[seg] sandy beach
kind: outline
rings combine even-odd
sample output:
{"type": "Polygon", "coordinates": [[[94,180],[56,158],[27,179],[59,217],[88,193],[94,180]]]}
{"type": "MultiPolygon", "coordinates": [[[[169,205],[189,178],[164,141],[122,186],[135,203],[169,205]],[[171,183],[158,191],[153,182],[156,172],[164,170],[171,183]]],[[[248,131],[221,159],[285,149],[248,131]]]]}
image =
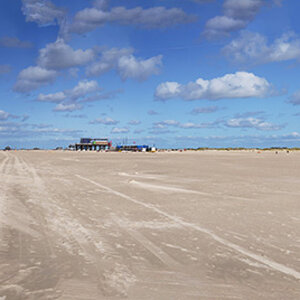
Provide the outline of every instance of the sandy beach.
{"type": "Polygon", "coordinates": [[[142,153],[112,153],[53,151],[0,151],[0,300],[34,299],[87,300],[110,299],[282,299],[300,299],[300,152],[272,151],[263,152],[251,151],[217,151],[142,153]]]}

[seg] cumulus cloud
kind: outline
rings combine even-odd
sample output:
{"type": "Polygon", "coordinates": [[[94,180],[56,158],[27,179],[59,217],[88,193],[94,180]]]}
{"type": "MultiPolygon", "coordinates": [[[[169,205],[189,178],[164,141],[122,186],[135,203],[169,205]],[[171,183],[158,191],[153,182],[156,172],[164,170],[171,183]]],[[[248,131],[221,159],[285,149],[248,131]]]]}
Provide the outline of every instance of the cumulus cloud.
{"type": "Polygon", "coordinates": [[[68,113],[64,115],[64,117],[69,118],[82,119],[87,118],[87,115],[83,114],[70,114],[68,113]]]}
{"type": "Polygon", "coordinates": [[[11,67],[12,66],[8,65],[4,64],[6,65],[0,65],[0,75],[8,73],[11,71],[11,67]]]}
{"type": "Polygon", "coordinates": [[[289,99],[288,102],[294,105],[300,105],[300,91],[296,91],[289,99]]]}
{"type": "Polygon", "coordinates": [[[130,48],[124,48],[120,49],[116,48],[110,48],[112,49],[102,51],[100,60],[94,63],[88,67],[86,72],[88,76],[97,76],[102,74],[114,68],[116,69],[118,66],[118,62],[121,56],[122,57],[131,56],[134,51],[134,50],[130,48]]]}
{"type": "Polygon", "coordinates": [[[24,93],[25,92],[29,92],[38,88],[42,86],[50,83],[54,81],[57,75],[57,72],[53,70],[48,70],[39,66],[31,66],[23,70],[18,74],[17,81],[14,86],[14,90],[18,92],[24,93]]]}
{"type": "Polygon", "coordinates": [[[49,94],[42,94],[42,93],[38,95],[37,100],[41,102],[51,102],[58,103],[63,101],[67,99],[70,101],[75,101],[92,93],[96,92],[100,90],[100,88],[97,82],[98,81],[93,80],[89,81],[90,80],[82,80],[78,82],[78,83],[74,88],[67,90],[55,93],[49,94]]]}
{"type": "Polygon", "coordinates": [[[259,116],[263,115],[266,112],[262,111],[246,111],[248,112],[243,112],[235,114],[234,117],[235,118],[245,118],[259,116]]]}
{"type": "Polygon", "coordinates": [[[59,105],[58,103],[54,109],[55,112],[70,112],[78,110],[81,110],[83,108],[81,104],[75,103],[59,103],[59,105]]]}
{"type": "Polygon", "coordinates": [[[264,0],[225,0],[223,4],[223,15],[215,17],[207,21],[204,32],[204,35],[209,38],[212,38],[229,35],[231,32],[239,30],[245,28],[255,17],[262,7],[267,2],[264,0]]]}
{"type": "Polygon", "coordinates": [[[243,31],[238,38],[231,41],[228,45],[224,47],[222,51],[226,56],[234,61],[241,63],[247,63],[251,62],[256,63],[261,63],[276,62],[290,60],[295,59],[300,60],[300,40],[295,33],[291,32],[285,33],[280,37],[274,40],[273,43],[268,44],[267,38],[258,33],[243,31]]]}
{"type": "Polygon", "coordinates": [[[41,49],[39,54],[38,61],[38,65],[45,68],[49,69],[58,70],[76,67],[86,64],[95,58],[95,54],[93,50],[90,49],[84,50],[81,49],[75,50],[71,47],[65,43],[63,39],[58,39],[56,42],[48,44],[45,48],[41,49]]]}
{"type": "Polygon", "coordinates": [[[234,128],[253,128],[262,131],[273,131],[282,129],[285,125],[278,125],[267,122],[262,118],[246,117],[242,117],[238,118],[232,118],[228,120],[220,119],[210,122],[203,122],[199,123],[191,122],[181,122],[174,120],[168,120],[156,122],[153,123],[152,130],[156,130],[157,132],[161,131],[163,132],[171,127],[185,129],[207,129],[227,127],[234,128]]]}
{"type": "Polygon", "coordinates": [[[280,134],[271,134],[267,135],[263,134],[242,135],[220,136],[194,136],[196,135],[188,136],[176,136],[176,141],[181,142],[182,147],[186,147],[186,145],[190,145],[194,147],[198,147],[201,145],[208,145],[211,147],[239,147],[242,145],[246,147],[256,148],[258,147],[262,148],[267,147],[280,147],[294,147],[300,144],[300,134],[297,132],[290,132],[292,133],[280,134]]]}
{"type": "Polygon", "coordinates": [[[22,121],[20,122],[25,122],[29,117],[29,116],[25,114],[22,116],[15,115],[7,112],[3,110],[0,110],[0,120],[1,124],[6,123],[8,123],[4,121],[7,121],[9,119],[19,119],[22,121]]]}
{"type": "Polygon", "coordinates": [[[0,110],[0,119],[1,121],[6,120],[10,117],[10,114],[9,113],[2,110],[0,110]]]}
{"type": "Polygon", "coordinates": [[[156,130],[164,130],[168,128],[169,127],[174,127],[186,129],[190,129],[209,128],[215,128],[220,122],[221,121],[207,122],[200,123],[188,122],[182,123],[178,121],[174,120],[166,120],[162,121],[153,123],[153,129],[156,130]]]}
{"type": "Polygon", "coordinates": [[[176,82],[166,82],[162,83],[156,88],[155,97],[158,99],[164,100],[179,97],[182,93],[182,85],[176,82]]]}
{"type": "Polygon", "coordinates": [[[111,125],[115,125],[119,123],[119,121],[117,121],[111,118],[107,117],[105,118],[98,118],[90,122],[90,124],[96,124],[111,125]]]}
{"type": "Polygon", "coordinates": [[[81,103],[86,102],[86,98],[90,95],[97,96],[94,94],[101,90],[97,82],[93,80],[90,81],[86,80],[80,80],[74,88],[67,90],[49,94],[39,94],[36,101],[44,102],[57,103],[57,105],[54,109],[54,111],[62,112],[69,111],[69,112],[82,109],[83,107],[81,103]]]}
{"type": "Polygon", "coordinates": [[[19,92],[26,92],[31,91],[38,88],[43,85],[48,84],[54,81],[55,77],[59,75],[58,71],[63,69],[74,68],[81,66],[89,62],[94,59],[95,55],[94,51],[90,49],[84,50],[81,49],[75,50],[71,47],[65,43],[63,39],[59,38],[56,42],[49,44],[44,48],[39,51],[39,56],[37,62],[37,66],[27,68],[23,70],[19,73],[17,81],[15,85],[15,90],[19,92]]]}
{"type": "Polygon", "coordinates": [[[137,120],[132,120],[128,122],[128,125],[140,125],[141,123],[141,121],[137,120]]]}
{"type": "Polygon", "coordinates": [[[154,74],[158,74],[159,72],[159,68],[162,64],[162,55],[159,55],[145,60],[139,59],[138,59],[132,55],[128,56],[124,56],[119,58],[118,65],[118,71],[122,79],[125,80],[129,78],[133,78],[139,80],[145,80],[149,77],[154,74]]]}
{"type": "Polygon", "coordinates": [[[125,127],[122,128],[114,127],[111,131],[112,134],[117,134],[128,133],[129,131],[129,129],[125,127]]]}
{"type": "Polygon", "coordinates": [[[175,120],[163,120],[165,121],[156,122],[152,125],[155,125],[152,127],[157,128],[161,128],[159,129],[166,128],[168,126],[175,126],[175,127],[180,125],[180,122],[175,120]]]}
{"type": "Polygon", "coordinates": [[[41,26],[52,25],[57,24],[65,15],[65,10],[54,5],[51,1],[45,0],[22,0],[23,5],[22,6],[22,11],[23,13],[26,17],[26,21],[29,22],[35,22],[39,25],[41,26]]]}
{"type": "Polygon", "coordinates": [[[0,39],[0,45],[1,47],[12,48],[30,48],[33,46],[31,42],[27,41],[22,41],[15,37],[4,37],[0,39]]]}
{"type": "Polygon", "coordinates": [[[257,118],[250,117],[248,118],[235,118],[228,120],[225,124],[225,126],[233,128],[254,128],[258,130],[267,131],[281,130],[284,127],[281,125],[276,125],[257,118]]]}
{"type": "Polygon", "coordinates": [[[153,7],[145,9],[141,7],[137,7],[129,9],[122,6],[118,7],[114,7],[110,10],[107,10],[107,5],[105,1],[96,1],[93,8],[86,8],[78,12],[75,16],[73,22],[70,26],[70,31],[80,34],[88,32],[108,22],[118,23],[124,25],[133,25],[148,28],[163,28],[195,21],[195,17],[187,14],[180,8],[171,8],[169,9],[161,6],[159,7],[153,7]]]}
{"type": "Polygon", "coordinates": [[[106,10],[108,7],[108,2],[110,1],[106,0],[94,0],[93,2],[93,6],[98,9],[101,10],[106,10]]]}
{"type": "Polygon", "coordinates": [[[191,113],[196,115],[199,114],[206,114],[215,112],[219,110],[220,109],[216,106],[209,106],[207,107],[197,107],[192,110],[191,113]]]}
{"type": "Polygon", "coordinates": [[[61,102],[66,99],[67,96],[66,96],[65,92],[56,92],[58,93],[48,94],[39,94],[37,98],[37,101],[44,102],[50,102],[57,103],[61,102]]]}
{"type": "Polygon", "coordinates": [[[111,99],[115,98],[118,94],[122,92],[123,91],[119,89],[117,90],[110,91],[108,92],[96,93],[87,97],[85,97],[79,101],[82,103],[93,102],[104,100],[111,99]]]}
{"type": "Polygon", "coordinates": [[[271,86],[267,80],[263,78],[247,72],[237,72],[233,74],[227,74],[222,77],[215,78],[210,80],[205,80],[201,78],[198,79],[194,82],[190,82],[185,85],[174,82],[168,82],[162,83],[156,88],[155,97],[159,100],[165,100],[175,98],[181,98],[185,100],[194,100],[205,99],[212,100],[236,98],[264,97],[270,92],[271,86]]]}
{"type": "Polygon", "coordinates": [[[25,122],[26,121],[30,118],[30,116],[26,114],[24,114],[21,118],[21,122],[25,122]]]}
{"type": "Polygon", "coordinates": [[[124,48],[120,49],[116,48],[113,48],[108,50],[104,50],[101,55],[101,59],[99,61],[95,62],[87,68],[86,72],[88,76],[98,76],[113,69],[115,69],[122,79],[125,80],[129,78],[140,80],[145,80],[150,76],[154,74],[158,74],[162,63],[162,56],[160,55],[153,57],[144,60],[140,58],[136,58],[133,54],[134,50],[129,48],[124,48]]]}
{"type": "Polygon", "coordinates": [[[148,110],[147,113],[149,115],[158,115],[159,113],[153,110],[148,110]]]}
{"type": "Polygon", "coordinates": [[[52,125],[46,124],[34,124],[18,122],[1,122],[0,127],[0,137],[7,139],[16,138],[21,138],[23,139],[28,137],[30,138],[40,136],[56,136],[63,135],[64,137],[69,136],[75,137],[79,135],[83,131],[79,130],[52,127],[52,125]]]}
{"type": "Polygon", "coordinates": [[[87,96],[88,94],[96,92],[100,90],[100,88],[97,82],[98,81],[92,80],[90,81],[86,80],[82,80],[78,82],[78,84],[72,89],[50,94],[39,94],[37,98],[37,101],[44,102],[51,102],[58,103],[63,101],[67,99],[70,101],[75,101],[79,99],[80,98],[87,96]]]}
{"type": "Polygon", "coordinates": [[[180,124],[180,127],[185,129],[189,129],[204,128],[208,128],[210,126],[209,123],[202,123],[200,124],[192,122],[185,122],[187,123],[180,124]]]}
{"type": "Polygon", "coordinates": [[[115,95],[121,91],[113,91],[105,93],[100,92],[102,91],[98,84],[96,80],[82,80],[77,83],[77,85],[71,89],[66,90],[54,93],[46,94],[41,93],[37,96],[36,100],[40,102],[46,102],[59,104],[53,110],[62,112],[66,111],[70,111],[79,110],[83,108],[83,104],[88,102],[92,102],[100,100],[109,99],[115,96],[115,95]]]}
{"type": "Polygon", "coordinates": [[[76,100],[87,95],[88,94],[96,92],[100,90],[100,88],[96,80],[82,80],[78,82],[78,83],[73,89],[65,91],[66,95],[68,95],[72,100],[76,100]]]}

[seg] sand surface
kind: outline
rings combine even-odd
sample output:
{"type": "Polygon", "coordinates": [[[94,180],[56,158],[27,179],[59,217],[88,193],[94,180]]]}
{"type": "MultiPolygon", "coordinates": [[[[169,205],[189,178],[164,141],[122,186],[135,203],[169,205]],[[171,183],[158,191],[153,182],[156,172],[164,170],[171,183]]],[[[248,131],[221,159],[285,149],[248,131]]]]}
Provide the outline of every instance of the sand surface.
{"type": "Polygon", "coordinates": [[[171,299],[300,299],[300,153],[272,152],[221,152],[214,151],[171,153],[105,153],[49,151],[0,151],[0,300],[36,299],[85,300],[112,299],[171,299]]]}

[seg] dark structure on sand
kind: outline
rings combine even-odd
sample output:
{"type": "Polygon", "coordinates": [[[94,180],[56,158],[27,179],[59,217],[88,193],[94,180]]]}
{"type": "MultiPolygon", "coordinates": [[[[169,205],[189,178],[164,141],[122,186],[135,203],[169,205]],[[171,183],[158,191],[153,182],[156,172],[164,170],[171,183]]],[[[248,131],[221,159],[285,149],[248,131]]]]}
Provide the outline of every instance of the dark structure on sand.
{"type": "Polygon", "coordinates": [[[106,138],[81,138],[80,143],[76,143],[75,146],[75,150],[78,151],[78,150],[83,151],[94,151],[107,150],[111,148],[111,142],[106,138]]]}

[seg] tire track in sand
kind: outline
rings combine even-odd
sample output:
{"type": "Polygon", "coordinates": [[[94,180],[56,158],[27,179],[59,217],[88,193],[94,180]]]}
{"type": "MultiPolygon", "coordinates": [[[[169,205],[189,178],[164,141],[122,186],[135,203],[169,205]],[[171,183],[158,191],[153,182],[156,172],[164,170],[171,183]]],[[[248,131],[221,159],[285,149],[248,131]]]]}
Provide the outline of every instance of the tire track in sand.
{"type": "Polygon", "coordinates": [[[76,174],[79,179],[83,180],[99,187],[105,190],[110,193],[134,203],[144,207],[152,210],[159,214],[164,216],[173,221],[181,225],[186,227],[200,232],[207,235],[217,242],[229,248],[230,248],[243,255],[261,263],[267,266],[275,271],[283,273],[296,279],[300,281],[300,272],[284,265],[276,262],[271,259],[256,254],[246,249],[223,238],[215,234],[215,233],[208,229],[192,223],[187,222],[178,217],[169,214],[151,204],[142,202],[131,197],[125,194],[101,184],[83,176],[76,174]]]}
{"type": "MultiPolygon", "coordinates": [[[[66,195],[55,193],[55,197],[50,193],[42,178],[37,172],[35,168],[26,163],[24,159],[20,158],[19,162],[22,170],[31,177],[33,183],[30,189],[32,201],[40,210],[40,215],[44,216],[40,220],[41,228],[45,241],[50,246],[59,246],[65,248],[71,261],[79,262],[83,260],[88,270],[94,269],[93,273],[96,273],[96,279],[98,286],[104,296],[127,296],[127,292],[129,288],[135,281],[135,276],[125,264],[123,264],[121,258],[103,237],[84,226],[83,220],[71,211],[69,207],[65,208],[62,203],[68,203],[66,195]]],[[[59,255],[56,251],[52,256],[59,255]]],[[[63,286],[63,280],[58,284],[63,286]]],[[[79,208],[72,206],[72,210],[79,208]]],[[[65,291],[69,294],[73,291],[65,291]]]]}
{"type": "Polygon", "coordinates": [[[136,230],[133,229],[128,227],[126,223],[122,222],[122,219],[111,213],[111,217],[114,222],[122,229],[126,231],[132,238],[138,242],[151,253],[164,264],[170,268],[174,269],[175,268],[179,268],[180,264],[169,255],[165,252],[159,247],[153,243],[142,234],[136,230]]]}

